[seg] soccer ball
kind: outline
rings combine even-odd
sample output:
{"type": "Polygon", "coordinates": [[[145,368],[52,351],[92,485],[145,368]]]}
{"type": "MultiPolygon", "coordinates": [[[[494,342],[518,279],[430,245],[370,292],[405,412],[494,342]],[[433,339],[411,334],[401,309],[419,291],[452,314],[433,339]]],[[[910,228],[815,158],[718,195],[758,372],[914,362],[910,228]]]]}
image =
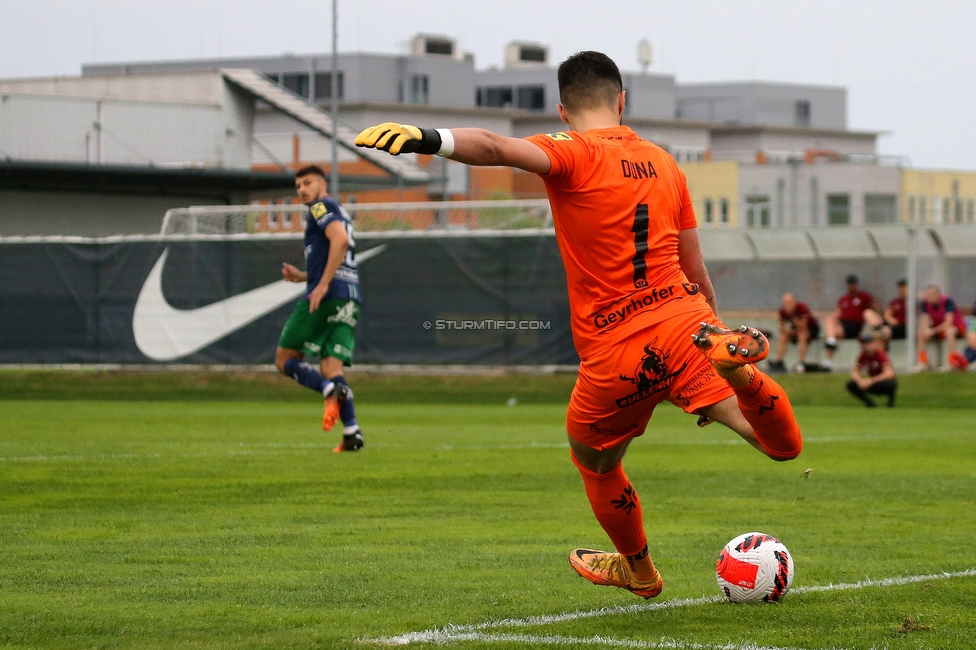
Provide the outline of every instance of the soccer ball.
{"type": "Polygon", "coordinates": [[[719,587],[731,602],[777,602],[786,594],[792,583],[794,575],[794,562],[787,548],[774,537],[758,532],[752,532],[738,536],[726,544],[719,556],[716,566],[716,574],[719,587]]]}

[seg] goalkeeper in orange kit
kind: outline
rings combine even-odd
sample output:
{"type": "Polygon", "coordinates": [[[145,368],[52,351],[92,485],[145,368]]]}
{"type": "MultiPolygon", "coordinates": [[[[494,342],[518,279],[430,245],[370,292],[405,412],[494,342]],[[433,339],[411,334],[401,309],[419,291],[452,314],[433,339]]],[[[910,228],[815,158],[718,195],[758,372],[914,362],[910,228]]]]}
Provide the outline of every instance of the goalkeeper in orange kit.
{"type": "Polygon", "coordinates": [[[718,319],[714,292],[701,256],[697,226],[685,178],[669,154],[620,124],[626,102],[619,70],[612,60],[599,52],[580,52],[568,58],[558,68],[559,115],[571,130],[521,139],[500,136],[482,129],[425,129],[388,122],[362,131],[355,144],[391,152],[437,154],[470,165],[512,166],[537,174],[544,180],[553,212],[556,235],[566,271],[574,342],[582,363],[566,416],[572,460],[579,470],[594,514],[618,552],[576,549],[568,560],[579,574],[595,584],[617,586],[649,599],[658,595],[664,584],[649,555],[640,502],[620,463],[631,440],[643,434],[655,406],[666,399],[705,422],[722,422],[775,461],[796,458],[802,447],[801,434],[786,392],[753,365],[768,355],[768,341],[756,328],[728,329],[718,319]]]}

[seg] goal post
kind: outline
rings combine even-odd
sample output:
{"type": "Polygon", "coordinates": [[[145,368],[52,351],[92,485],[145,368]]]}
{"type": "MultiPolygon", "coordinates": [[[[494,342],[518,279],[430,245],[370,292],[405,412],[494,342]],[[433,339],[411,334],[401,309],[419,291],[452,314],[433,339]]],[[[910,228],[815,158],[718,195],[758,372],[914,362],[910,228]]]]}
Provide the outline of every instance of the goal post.
{"type": "MultiPolygon", "coordinates": [[[[357,231],[459,230],[508,230],[546,228],[552,228],[552,214],[548,199],[506,200],[384,203],[351,203],[342,205],[354,222],[357,231]]],[[[162,235],[236,235],[299,232],[303,230],[307,207],[300,204],[253,204],[244,206],[198,206],[170,209],[165,214],[161,230],[162,235]]]]}

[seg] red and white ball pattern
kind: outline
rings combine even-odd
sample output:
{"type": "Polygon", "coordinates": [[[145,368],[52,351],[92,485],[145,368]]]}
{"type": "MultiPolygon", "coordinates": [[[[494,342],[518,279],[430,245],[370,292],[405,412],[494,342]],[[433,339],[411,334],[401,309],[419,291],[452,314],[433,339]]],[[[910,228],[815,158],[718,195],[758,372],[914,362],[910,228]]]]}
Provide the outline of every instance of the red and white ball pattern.
{"type": "Polygon", "coordinates": [[[789,591],[794,575],[794,562],[787,548],[774,537],[758,532],[752,532],[738,536],[725,545],[717,561],[716,570],[718,585],[727,598],[733,602],[777,602],[789,591]]]}

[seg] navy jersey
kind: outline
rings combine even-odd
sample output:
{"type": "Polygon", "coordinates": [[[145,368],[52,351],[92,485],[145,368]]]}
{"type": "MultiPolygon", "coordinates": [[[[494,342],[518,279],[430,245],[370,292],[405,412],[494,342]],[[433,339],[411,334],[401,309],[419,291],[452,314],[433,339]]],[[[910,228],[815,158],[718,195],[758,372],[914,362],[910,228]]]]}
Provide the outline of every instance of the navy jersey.
{"type": "Polygon", "coordinates": [[[307,281],[305,296],[307,298],[320,281],[327,264],[331,244],[324,231],[332,223],[338,221],[343,225],[348,236],[348,248],[343,261],[334,274],[324,299],[341,299],[361,301],[358,272],[355,261],[355,248],[352,225],[347,212],[333,199],[326,197],[310,204],[304,235],[304,253],[306,265],[307,281]]]}

